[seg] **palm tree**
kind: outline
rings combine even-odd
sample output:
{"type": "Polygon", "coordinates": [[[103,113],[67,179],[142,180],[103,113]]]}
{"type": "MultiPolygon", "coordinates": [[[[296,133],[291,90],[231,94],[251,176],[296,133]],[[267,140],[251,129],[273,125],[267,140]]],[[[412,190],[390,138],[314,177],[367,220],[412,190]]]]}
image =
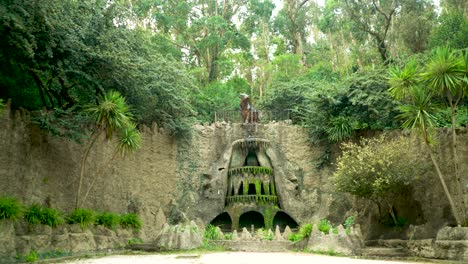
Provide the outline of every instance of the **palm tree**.
{"type": "Polygon", "coordinates": [[[466,71],[464,71],[464,64],[466,63],[463,56],[459,56],[456,52],[446,47],[441,47],[436,49],[435,53],[425,69],[421,74],[422,80],[432,92],[446,99],[451,109],[451,119],[452,125],[451,129],[452,135],[452,144],[454,171],[458,190],[462,213],[464,218],[466,215],[466,211],[464,195],[464,188],[460,178],[458,166],[457,141],[456,128],[456,114],[457,108],[461,100],[467,93],[467,88],[464,81],[466,77],[466,71]]]}
{"type": "Polygon", "coordinates": [[[85,171],[85,167],[90,151],[99,137],[104,133],[105,133],[107,139],[111,139],[115,131],[127,128],[131,122],[131,114],[124,98],[116,91],[110,91],[99,99],[99,103],[96,105],[88,107],[87,111],[92,117],[96,126],[96,130],[93,131],[89,142],[83,154],[81,162],[80,175],[76,197],[75,206],[77,209],[80,204],[80,195],[85,171]]]}
{"type": "Polygon", "coordinates": [[[97,178],[102,175],[105,169],[107,169],[111,162],[116,158],[118,153],[120,152],[123,158],[129,154],[133,153],[141,147],[141,139],[142,141],[141,135],[138,130],[136,126],[132,121],[125,128],[120,131],[120,137],[118,141],[118,144],[111,159],[103,166],[99,170],[95,175],[82,200],[82,204],[84,204],[97,178]]]}
{"type": "Polygon", "coordinates": [[[460,225],[462,221],[451,194],[446,184],[445,178],[441,171],[437,160],[435,157],[432,146],[433,141],[432,138],[434,132],[435,122],[435,118],[431,113],[438,107],[432,103],[432,97],[431,92],[422,87],[418,77],[419,69],[416,63],[410,62],[403,69],[391,68],[389,83],[391,87],[390,92],[394,97],[399,98],[407,103],[399,107],[400,113],[399,118],[403,120],[402,128],[414,130],[418,132],[426,147],[431,159],[451,208],[453,214],[458,225],[460,225]]]}

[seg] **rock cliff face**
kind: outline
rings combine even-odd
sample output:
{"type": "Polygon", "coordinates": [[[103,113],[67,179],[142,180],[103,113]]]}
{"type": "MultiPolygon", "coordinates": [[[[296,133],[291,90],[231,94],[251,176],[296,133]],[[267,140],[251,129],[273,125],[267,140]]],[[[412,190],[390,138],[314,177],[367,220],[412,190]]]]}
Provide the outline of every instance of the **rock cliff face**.
{"type": "MultiPolygon", "coordinates": [[[[341,224],[352,211],[353,206],[363,208],[358,218],[365,236],[379,236],[382,232],[368,229],[368,224],[376,221],[375,216],[377,209],[374,205],[334,192],[330,178],[333,167],[318,170],[314,165],[323,153],[321,146],[310,146],[307,142],[307,134],[302,128],[282,122],[251,125],[220,123],[209,125],[195,125],[192,137],[189,141],[176,141],[155,125],[151,128],[143,128],[143,147],[130,158],[114,160],[95,181],[91,187],[96,172],[111,158],[115,142],[107,142],[103,139],[93,148],[88,161],[83,190],[92,189],[83,207],[99,210],[108,210],[120,213],[134,212],[140,215],[145,224],[139,235],[145,242],[154,240],[166,222],[170,224],[187,223],[191,220],[204,226],[224,211],[228,183],[227,175],[233,153],[232,144],[236,140],[254,137],[269,140],[270,146],[266,152],[275,172],[276,189],[282,209],[300,224],[327,218],[335,224],[341,224]]],[[[0,120],[0,195],[14,196],[26,204],[35,202],[49,205],[65,211],[73,209],[80,169],[79,165],[84,146],[62,138],[52,137],[26,121],[30,118],[26,112],[10,112],[7,108],[0,120]]],[[[428,171],[413,188],[413,193],[400,201],[401,215],[411,220],[412,224],[424,224],[435,233],[440,226],[452,220],[443,191],[434,172],[428,171]]],[[[440,160],[449,179],[448,183],[452,191],[456,191],[454,180],[450,172],[452,160],[448,135],[442,133],[439,148],[440,160]]],[[[459,133],[460,170],[466,183],[468,172],[468,134],[462,129],[459,133]]],[[[414,151],[420,151],[416,145],[414,151]]]]}

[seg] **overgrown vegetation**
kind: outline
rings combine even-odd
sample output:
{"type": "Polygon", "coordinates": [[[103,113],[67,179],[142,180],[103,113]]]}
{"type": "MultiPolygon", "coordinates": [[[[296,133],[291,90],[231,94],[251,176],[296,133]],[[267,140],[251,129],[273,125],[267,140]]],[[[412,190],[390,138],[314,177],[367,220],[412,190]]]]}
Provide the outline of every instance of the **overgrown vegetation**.
{"type": "Polygon", "coordinates": [[[56,227],[64,222],[62,215],[58,210],[46,207],[41,206],[37,204],[34,204],[27,208],[24,214],[24,218],[29,225],[32,226],[39,224],[47,225],[52,227],[56,227]]]}
{"type": "Polygon", "coordinates": [[[119,224],[124,228],[131,228],[135,230],[140,230],[143,224],[141,220],[138,215],[131,213],[127,214],[125,214],[120,216],[119,220],[119,224]]]}
{"type": "Polygon", "coordinates": [[[140,230],[143,225],[143,222],[137,214],[132,213],[120,215],[112,212],[102,212],[98,213],[93,210],[82,208],[78,208],[72,211],[68,216],[64,217],[65,214],[56,209],[45,207],[35,203],[24,209],[24,205],[23,205],[15,199],[10,197],[0,197],[0,220],[16,220],[23,219],[32,227],[39,224],[47,225],[54,228],[66,222],[68,224],[79,224],[82,230],[94,225],[101,225],[107,228],[114,230],[119,226],[126,229],[140,230]]]}
{"type": "Polygon", "coordinates": [[[0,220],[16,220],[22,216],[22,207],[21,205],[16,199],[8,197],[0,197],[0,220]]]}
{"type": "Polygon", "coordinates": [[[92,210],[87,209],[83,208],[77,208],[68,216],[67,221],[70,224],[78,224],[80,225],[82,229],[84,229],[94,224],[95,222],[95,217],[96,213],[92,210]]]}
{"type": "Polygon", "coordinates": [[[379,209],[380,215],[384,215],[388,212],[396,225],[398,220],[396,214],[393,200],[403,192],[407,191],[411,183],[421,177],[428,168],[428,164],[420,154],[411,150],[411,138],[399,137],[391,139],[382,134],[380,137],[368,139],[361,139],[359,144],[350,142],[342,144],[343,155],[337,159],[337,168],[334,174],[333,179],[335,186],[338,191],[349,193],[375,202],[379,209]]]}

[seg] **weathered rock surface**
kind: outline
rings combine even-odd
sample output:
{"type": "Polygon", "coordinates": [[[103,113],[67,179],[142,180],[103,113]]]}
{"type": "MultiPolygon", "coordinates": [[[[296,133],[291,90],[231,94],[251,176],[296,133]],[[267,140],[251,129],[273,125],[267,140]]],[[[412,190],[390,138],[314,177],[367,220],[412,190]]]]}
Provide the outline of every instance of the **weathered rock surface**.
{"type": "Polygon", "coordinates": [[[165,224],[158,237],[154,245],[155,250],[183,250],[196,248],[201,246],[203,242],[202,238],[202,234],[195,223],[193,221],[186,225],[173,225],[165,224]]]}

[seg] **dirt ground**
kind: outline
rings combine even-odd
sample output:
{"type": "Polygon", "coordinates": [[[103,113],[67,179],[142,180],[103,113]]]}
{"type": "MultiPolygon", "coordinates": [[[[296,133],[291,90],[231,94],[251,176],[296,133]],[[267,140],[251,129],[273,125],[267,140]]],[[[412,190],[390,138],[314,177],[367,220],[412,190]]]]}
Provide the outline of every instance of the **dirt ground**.
{"type": "Polygon", "coordinates": [[[392,264],[413,263],[426,264],[430,262],[406,262],[400,261],[370,260],[341,257],[337,257],[300,253],[265,253],[243,252],[224,252],[220,253],[193,254],[149,255],[122,255],[110,256],[94,259],[88,259],[65,262],[71,264],[124,264],[128,263],[133,264],[151,264],[155,263],[160,264],[276,264],[274,263],[283,264],[353,264],[392,264]]]}

